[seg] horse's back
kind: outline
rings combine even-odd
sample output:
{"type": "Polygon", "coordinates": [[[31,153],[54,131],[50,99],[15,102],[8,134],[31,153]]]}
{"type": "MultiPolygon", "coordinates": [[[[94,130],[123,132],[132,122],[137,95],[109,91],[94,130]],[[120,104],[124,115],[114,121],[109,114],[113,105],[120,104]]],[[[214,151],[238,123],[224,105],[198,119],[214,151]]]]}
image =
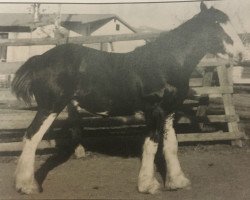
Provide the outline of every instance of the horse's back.
{"type": "Polygon", "coordinates": [[[113,113],[124,114],[121,112],[126,112],[134,110],[139,99],[138,88],[140,81],[128,58],[130,54],[121,54],[104,52],[74,44],[65,44],[54,48],[46,52],[37,58],[36,63],[32,65],[33,76],[32,85],[33,93],[38,101],[40,97],[53,96],[53,99],[67,101],[73,98],[77,98],[83,107],[94,112],[99,112],[108,110],[113,113]]]}

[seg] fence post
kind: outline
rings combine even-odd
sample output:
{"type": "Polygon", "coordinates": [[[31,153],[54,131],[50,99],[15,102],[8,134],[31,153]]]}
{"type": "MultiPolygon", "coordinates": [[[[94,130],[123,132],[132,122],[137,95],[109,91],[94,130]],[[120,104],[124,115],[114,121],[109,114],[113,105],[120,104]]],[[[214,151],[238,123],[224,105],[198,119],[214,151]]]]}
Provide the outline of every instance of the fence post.
{"type": "MultiPolygon", "coordinates": [[[[223,102],[226,116],[227,115],[236,115],[235,109],[233,101],[233,97],[232,94],[222,94],[223,102]]],[[[220,86],[232,86],[232,83],[230,83],[229,75],[226,66],[219,66],[217,67],[220,86]]],[[[240,133],[237,122],[228,122],[228,126],[229,132],[233,132],[235,135],[236,136],[240,134],[240,133]]],[[[243,146],[243,143],[241,139],[239,139],[231,142],[232,145],[235,145],[241,147],[243,146]]]]}

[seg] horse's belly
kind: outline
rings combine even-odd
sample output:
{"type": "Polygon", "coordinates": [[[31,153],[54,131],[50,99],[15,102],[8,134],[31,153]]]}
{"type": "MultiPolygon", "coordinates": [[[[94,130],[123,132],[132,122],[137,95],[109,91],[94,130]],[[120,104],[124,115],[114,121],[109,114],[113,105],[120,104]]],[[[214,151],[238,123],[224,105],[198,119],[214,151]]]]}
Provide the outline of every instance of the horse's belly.
{"type": "Polygon", "coordinates": [[[80,107],[81,107],[87,110],[88,112],[97,114],[102,113],[108,113],[108,115],[115,116],[127,115],[134,114],[135,110],[135,102],[126,100],[126,99],[113,98],[107,95],[100,92],[100,93],[93,92],[85,95],[77,96],[76,98],[79,103],[80,107]]]}
{"type": "Polygon", "coordinates": [[[110,110],[111,103],[109,98],[108,98],[103,95],[95,93],[88,93],[90,94],[80,95],[79,95],[76,97],[78,102],[81,107],[89,111],[90,112],[96,113],[99,112],[105,112],[110,110]]]}

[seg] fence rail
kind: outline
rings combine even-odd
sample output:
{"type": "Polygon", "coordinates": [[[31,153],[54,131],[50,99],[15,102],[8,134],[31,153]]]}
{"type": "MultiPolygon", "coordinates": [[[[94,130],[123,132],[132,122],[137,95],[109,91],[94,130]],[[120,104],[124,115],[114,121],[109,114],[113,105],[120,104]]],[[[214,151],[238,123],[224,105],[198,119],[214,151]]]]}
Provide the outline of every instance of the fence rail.
{"type": "Polygon", "coordinates": [[[112,35],[92,36],[81,36],[77,37],[57,38],[43,38],[23,39],[0,39],[0,46],[23,46],[42,45],[55,45],[67,43],[85,44],[100,43],[107,43],[121,41],[143,40],[147,40],[154,39],[160,35],[160,31],[159,33],[144,33],[126,34],[112,35]]]}

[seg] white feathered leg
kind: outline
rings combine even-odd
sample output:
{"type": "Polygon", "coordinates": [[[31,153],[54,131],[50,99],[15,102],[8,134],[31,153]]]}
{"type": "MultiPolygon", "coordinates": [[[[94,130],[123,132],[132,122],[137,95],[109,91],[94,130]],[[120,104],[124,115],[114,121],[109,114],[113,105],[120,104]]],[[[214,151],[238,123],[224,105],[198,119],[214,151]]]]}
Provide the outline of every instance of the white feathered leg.
{"type": "Polygon", "coordinates": [[[154,160],[156,152],[157,152],[158,144],[153,141],[148,137],[145,140],[143,147],[142,161],[140,170],[139,174],[138,183],[138,189],[140,192],[153,194],[157,192],[160,186],[160,185],[156,178],[155,179],[154,170],[154,160]]]}
{"type": "Polygon", "coordinates": [[[185,176],[181,168],[178,157],[177,153],[178,151],[178,142],[177,140],[175,131],[173,127],[173,121],[174,115],[172,114],[166,119],[164,128],[163,147],[163,151],[166,162],[167,168],[167,181],[165,185],[167,188],[172,189],[184,188],[189,187],[191,183],[190,182],[185,176]]]}

